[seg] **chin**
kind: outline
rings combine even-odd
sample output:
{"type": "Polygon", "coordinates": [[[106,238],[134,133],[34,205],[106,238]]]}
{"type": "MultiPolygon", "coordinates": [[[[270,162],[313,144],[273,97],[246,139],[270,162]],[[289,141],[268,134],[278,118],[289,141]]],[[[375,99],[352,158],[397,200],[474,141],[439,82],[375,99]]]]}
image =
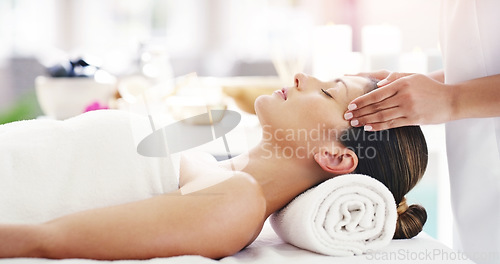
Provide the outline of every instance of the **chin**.
{"type": "Polygon", "coordinates": [[[268,95],[262,95],[258,97],[257,97],[254,103],[254,109],[255,111],[257,116],[259,116],[263,113],[265,112],[265,105],[267,104],[266,101],[266,97],[268,97],[268,95]]]}
{"type": "Polygon", "coordinates": [[[271,96],[267,95],[263,95],[261,96],[260,96],[255,100],[254,107],[256,114],[261,124],[267,123],[266,122],[266,116],[268,116],[268,114],[272,112],[272,109],[270,109],[271,104],[270,99],[272,99],[271,96]]]}

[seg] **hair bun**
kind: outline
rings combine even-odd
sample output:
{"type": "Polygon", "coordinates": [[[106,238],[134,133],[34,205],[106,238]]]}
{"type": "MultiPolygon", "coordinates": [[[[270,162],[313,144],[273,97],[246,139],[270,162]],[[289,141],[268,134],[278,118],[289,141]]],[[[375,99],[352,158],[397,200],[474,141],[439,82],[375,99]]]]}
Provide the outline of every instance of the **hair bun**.
{"type": "Polygon", "coordinates": [[[405,201],[402,205],[403,201],[398,207],[398,216],[395,233],[393,239],[407,239],[411,238],[415,236],[421,232],[425,223],[427,219],[427,214],[425,209],[422,205],[414,204],[408,207],[405,201]],[[406,205],[406,210],[402,210],[401,206],[405,207],[406,205]]]}

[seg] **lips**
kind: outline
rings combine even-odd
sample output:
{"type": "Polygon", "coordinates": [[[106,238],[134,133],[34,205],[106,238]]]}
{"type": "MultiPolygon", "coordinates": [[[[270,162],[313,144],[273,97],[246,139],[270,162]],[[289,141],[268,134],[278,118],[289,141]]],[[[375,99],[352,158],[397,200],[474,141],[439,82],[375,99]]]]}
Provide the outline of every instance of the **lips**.
{"type": "Polygon", "coordinates": [[[276,94],[281,97],[286,101],[288,97],[287,94],[287,89],[285,88],[280,89],[282,90],[277,90],[273,93],[276,94]]]}
{"type": "Polygon", "coordinates": [[[281,91],[285,101],[286,100],[287,100],[288,95],[287,94],[287,89],[286,88],[282,88],[281,91]]]}

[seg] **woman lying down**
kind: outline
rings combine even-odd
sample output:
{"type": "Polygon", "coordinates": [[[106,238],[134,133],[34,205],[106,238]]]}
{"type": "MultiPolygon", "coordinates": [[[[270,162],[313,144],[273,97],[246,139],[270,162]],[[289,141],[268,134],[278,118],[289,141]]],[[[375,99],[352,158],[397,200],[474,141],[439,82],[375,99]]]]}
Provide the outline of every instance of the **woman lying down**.
{"type": "Polygon", "coordinates": [[[304,191],[326,180],[339,175],[354,173],[370,175],[386,185],[393,195],[398,206],[398,218],[394,238],[410,238],[418,234],[426,220],[426,210],[418,205],[406,206],[405,196],[421,178],[427,165],[427,148],[423,134],[418,126],[397,128],[379,132],[366,132],[361,128],[353,128],[342,118],[348,103],[353,99],[376,88],[374,81],[362,77],[348,76],[329,82],[324,82],[304,74],[296,74],[294,87],[285,88],[270,95],[261,96],[256,100],[255,109],[263,130],[262,141],[248,152],[227,160],[218,162],[210,155],[198,154],[182,157],[180,168],[179,189],[146,199],[72,213],[38,224],[0,223],[0,257],[84,258],[113,260],[118,259],[143,259],[184,255],[199,255],[216,259],[235,254],[256,239],[267,217],[284,206],[304,191]]]}

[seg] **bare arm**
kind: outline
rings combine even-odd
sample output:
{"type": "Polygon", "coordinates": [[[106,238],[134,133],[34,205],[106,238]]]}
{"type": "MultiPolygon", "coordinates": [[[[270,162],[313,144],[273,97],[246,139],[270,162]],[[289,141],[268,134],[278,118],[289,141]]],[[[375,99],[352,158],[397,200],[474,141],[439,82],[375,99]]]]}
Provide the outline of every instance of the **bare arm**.
{"type": "Polygon", "coordinates": [[[475,118],[500,116],[500,75],[496,75],[475,79],[454,85],[453,94],[454,99],[453,112],[453,119],[475,118]]]}
{"type": "Polygon", "coordinates": [[[364,126],[373,130],[379,130],[408,125],[442,123],[458,119],[490,117],[500,116],[500,75],[489,76],[453,85],[443,84],[444,76],[441,72],[437,72],[430,76],[416,74],[392,73],[379,83],[380,88],[353,100],[350,104],[353,104],[347,112],[351,112],[354,116],[349,119],[354,126],[364,126]]]}
{"type": "Polygon", "coordinates": [[[9,245],[9,248],[0,249],[0,257],[20,257],[77,258],[106,259],[142,259],[190,254],[201,255],[212,258],[218,258],[234,254],[256,238],[264,221],[265,202],[260,186],[248,175],[238,175],[212,186],[186,195],[181,195],[180,192],[162,195],[142,201],[72,214],[41,225],[0,225],[0,245],[9,245]]]}

